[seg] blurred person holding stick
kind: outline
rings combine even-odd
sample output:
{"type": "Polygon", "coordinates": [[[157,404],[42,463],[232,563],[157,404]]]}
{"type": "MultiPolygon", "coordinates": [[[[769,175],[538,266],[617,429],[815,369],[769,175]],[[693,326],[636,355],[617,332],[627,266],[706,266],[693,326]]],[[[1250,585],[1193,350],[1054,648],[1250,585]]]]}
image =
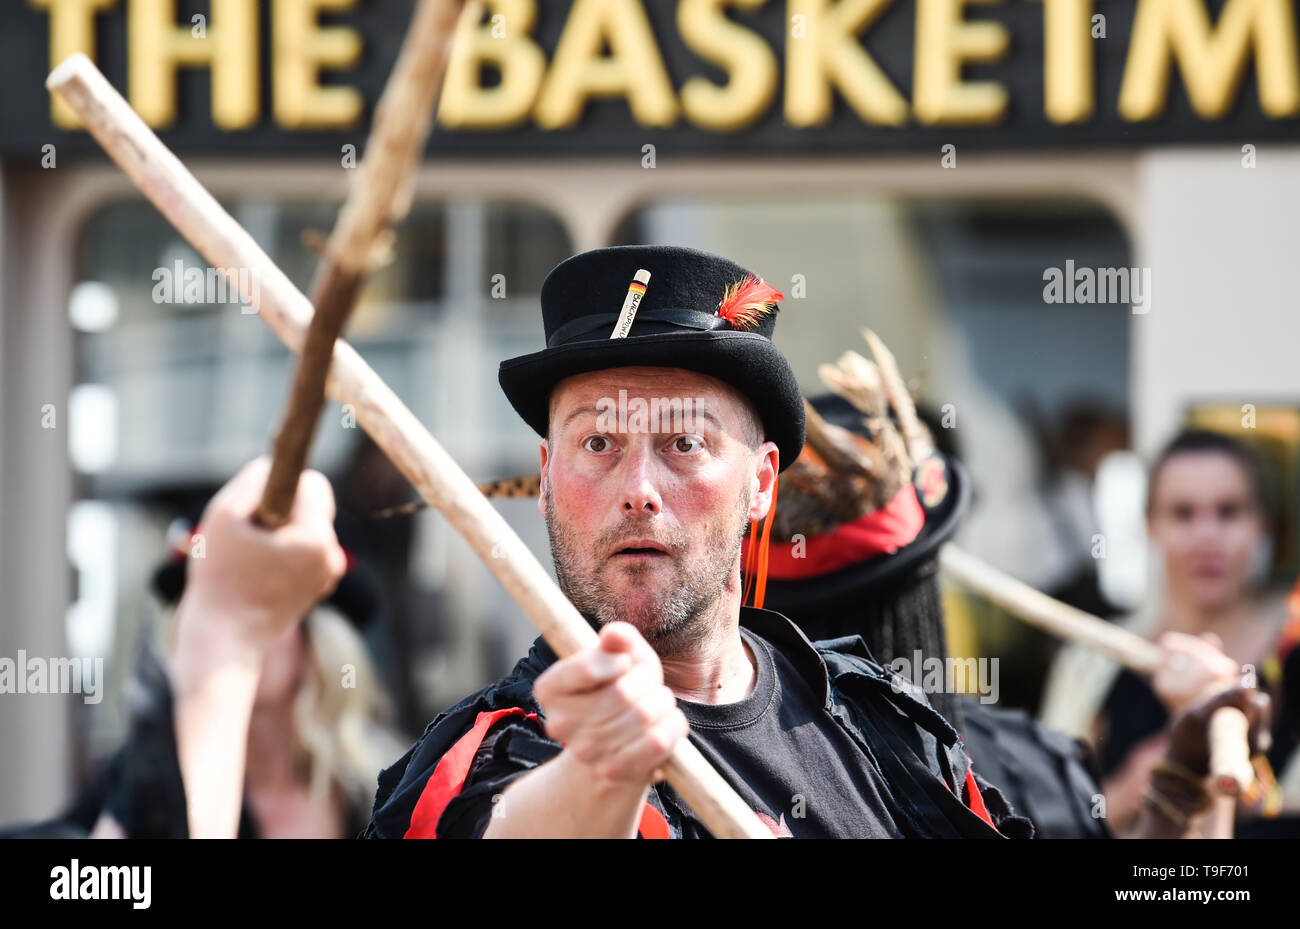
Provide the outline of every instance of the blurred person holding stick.
{"type": "MultiPolygon", "coordinates": [[[[1267,560],[1269,528],[1259,462],[1248,447],[1229,436],[1204,430],[1187,430],[1174,437],[1158,455],[1148,474],[1147,525],[1163,580],[1160,596],[1146,610],[1147,638],[1178,653],[1152,681],[1105,661],[1066,650],[1059,658],[1049,681],[1048,709],[1073,701],[1075,713],[1094,711],[1089,734],[1097,746],[1109,818],[1119,834],[1130,833],[1151,787],[1153,772],[1172,782],[1180,778],[1160,762],[1169,745],[1169,721],[1201,690],[1241,680],[1256,681],[1276,698],[1283,694],[1282,666],[1284,610],[1264,596],[1260,585],[1267,560]],[[1090,678],[1111,681],[1098,702],[1090,703],[1081,681],[1090,678]],[[1198,668],[1202,681],[1186,687],[1185,676],[1198,668]]],[[[1257,817],[1277,815],[1282,799],[1270,769],[1285,763],[1295,744],[1283,698],[1267,742],[1267,764],[1257,759],[1257,786],[1237,803],[1237,836],[1276,831],[1282,823],[1264,824],[1257,817]]],[[[1224,834],[1231,805],[1203,822],[1206,829],[1224,834]]],[[[1141,626],[1143,616],[1128,625],[1141,626]]]]}
{"type": "MultiPolygon", "coordinates": [[[[304,470],[339,336],[371,269],[383,260],[395,224],[410,209],[414,175],[432,127],[437,96],[457,20],[478,21],[484,12],[480,3],[457,0],[419,0],[376,111],[362,164],[322,254],[306,324],[291,339],[300,359],[271,460],[253,462],[220,491],[205,513],[203,529],[214,531],[215,551],[196,574],[177,611],[175,742],[188,805],[188,835],[233,836],[240,821],[245,770],[245,739],[271,729],[270,745],[282,748],[290,735],[282,715],[301,656],[297,622],[337,584],[347,562],[332,529],[334,502],[327,480],[304,470]],[[271,705],[281,705],[280,725],[249,725],[267,718],[271,705]]],[[[244,252],[244,260],[214,263],[220,267],[258,267],[276,278],[258,300],[258,312],[303,323],[303,307],[285,310],[282,294],[295,291],[255,244],[163,146],[84,55],[73,54],[51,73],[47,86],[81,114],[97,138],[201,253],[234,248],[244,252]]],[[[279,803],[259,804],[263,818],[286,818],[293,831],[336,818],[337,809],[321,810],[320,790],[312,792],[319,809],[293,814],[294,788],[280,779],[285,794],[279,803]]]]}
{"type": "Polygon", "coordinates": [[[899,692],[857,641],[814,646],[784,616],[762,609],[767,542],[778,472],[803,446],[803,402],[788,363],[771,341],[780,293],[732,260],[686,248],[651,246],[599,249],[572,257],[552,270],[541,290],[547,349],[501,363],[499,381],[517,411],[541,437],[539,509],[546,520],[560,588],[599,633],[598,644],[561,659],[540,639],[511,674],[443,712],[400,762],[381,774],[370,837],[705,837],[711,833],[662,777],[661,767],[678,741],[690,739],[775,835],[797,837],[1026,837],[1031,829],[970,766],[955,733],[920,693],[899,692]]]}
{"type": "Polygon", "coordinates": [[[379,595],[365,570],[333,542],[331,490],[322,474],[304,472],[290,524],[273,535],[244,521],[257,501],[270,464],[262,458],[247,466],[209,502],[197,533],[186,533],[153,576],[154,592],[175,611],[161,631],[164,657],[149,643],[142,649],[131,696],[132,716],[128,739],[58,820],[21,830],[25,834],[88,835],[97,838],[185,838],[196,832],[242,838],[355,838],[365,826],[373,796],[375,771],[400,754],[404,741],[387,723],[387,702],[358,629],[375,615],[379,595]],[[191,762],[182,778],[182,746],[191,762]]]}

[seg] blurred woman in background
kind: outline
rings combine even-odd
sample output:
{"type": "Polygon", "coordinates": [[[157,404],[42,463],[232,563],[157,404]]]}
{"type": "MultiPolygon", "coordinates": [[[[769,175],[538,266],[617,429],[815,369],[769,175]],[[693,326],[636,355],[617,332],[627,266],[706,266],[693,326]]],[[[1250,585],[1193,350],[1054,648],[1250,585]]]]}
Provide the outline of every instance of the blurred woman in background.
{"type": "MultiPolygon", "coordinates": [[[[239,838],[353,838],[368,822],[378,772],[400,756],[408,740],[387,726],[388,701],[375,676],[366,645],[358,630],[377,612],[377,590],[352,558],[334,593],[282,636],[263,658],[248,727],[239,838]]],[[[162,631],[162,648],[143,648],[135,683],[131,732],[126,745],[110,759],[95,782],[78,799],[64,819],[102,838],[179,838],[188,836],[186,793],[179,766],[173,696],[183,685],[173,661],[165,669],[158,652],[173,653],[177,624],[168,621],[162,631]]],[[[190,534],[185,531],[170,560],[155,572],[153,590],[173,608],[184,590],[190,534]]]]}
{"type": "MultiPolygon", "coordinates": [[[[1244,674],[1256,673],[1260,687],[1271,691],[1277,707],[1282,664],[1275,652],[1287,616],[1280,600],[1268,597],[1262,589],[1270,559],[1270,534],[1259,465],[1248,447],[1220,433],[1191,429],[1176,436],[1158,456],[1149,474],[1147,505],[1148,533],[1162,570],[1163,587],[1152,605],[1149,639],[1166,641],[1169,633],[1182,633],[1221,649],[1244,674]]],[[[1180,699],[1179,695],[1126,669],[1118,672],[1093,723],[1094,744],[1098,746],[1108,816],[1114,830],[1121,835],[1136,821],[1154,766],[1164,754],[1168,737],[1166,726],[1180,699]]],[[[1275,732],[1274,750],[1283,749],[1289,741],[1285,732],[1275,732]]],[[[1275,713],[1275,720],[1284,724],[1284,715],[1275,713]]]]}

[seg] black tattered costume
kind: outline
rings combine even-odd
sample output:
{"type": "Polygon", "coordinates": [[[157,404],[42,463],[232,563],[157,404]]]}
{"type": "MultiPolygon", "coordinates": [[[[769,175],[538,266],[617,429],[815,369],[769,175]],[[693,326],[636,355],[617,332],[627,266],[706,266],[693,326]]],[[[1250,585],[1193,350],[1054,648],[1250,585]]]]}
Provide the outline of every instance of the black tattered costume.
{"type": "MultiPolygon", "coordinates": [[[[777,834],[799,837],[935,837],[964,838],[1029,837],[1033,826],[1014,815],[998,791],[972,770],[954,729],[905,681],[873,661],[858,637],[811,644],[788,619],[770,611],[742,607],[741,626],[759,661],[759,678],[753,695],[741,703],[716,706],[682,703],[691,726],[691,741],[777,834]]],[[[532,696],[532,681],[556,658],[540,638],[511,674],[439,715],[405,756],[381,774],[374,815],[365,835],[375,838],[481,837],[511,780],[558,755],[561,746],[544,736],[542,711],[532,696]]],[[[640,824],[643,837],[699,838],[709,834],[665,782],[651,788],[640,824]]]]}
{"type": "MultiPolygon", "coordinates": [[[[806,539],[805,558],[792,558],[789,543],[774,547],[766,605],[785,613],[813,639],[859,634],[874,657],[889,667],[897,658],[947,661],[948,656],[938,575],[938,550],[955,531],[970,501],[969,479],[956,459],[923,442],[919,461],[887,459],[875,474],[854,474],[849,459],[835,459],[828,445],[835,442],[871,443],[872,450],[905,448],[898,436],[881,437],[900,418],[883,408],[869,416],[837,395],[812,397],[813,424],[804,453],[782,477],[783,514],[778,516],[778,535],[806,539]],[[880,478],[894,466],[902,466],[903,478],[891,483],[880,478]]],[[[1108,838],[1110,834],[1104,819],[1096,815],[1099,777],[1089,748],[1081,741],[1043,727],[1022,710],[983,704],[979,698],[950,693],[930,694],[931,704],[956,728],[979,775],[990,780],[1013,809],[1033,822],[1035,838],[1108,838]]],[[[893,397],[884,407],[909,399],[893,397]]]]}
{"type": "MultiPolygon", "coordinates": [[[[955,729],[912,684],[876,663],[859,636],[814,643],[781,614],[744,606],[740,616],[741,633],[758,661],[754,693],[736,704],[708,705],[678,701],[691,726],[690,740],[776,834],[798,837],[1029,837],[1034,827],[1012,811],[1000,791],[974,771],[955,729]]],[[[623,247],[582,253],[554,269],[541,290],[547,349],[502,363],[499,379],[514,408],[539,435],[547,434],[550,390],[565,376],[609,368],[645,365],[688,369],[718,378],[741,391],[754,404],[768,439],[778,445],[783,470],[797,458],[804,441],[803,399],[789,364],[771,341],[780,294],[744,268],[718,256],[679,247],[623,247]],[[650,274],[627,336],[615,337],[621,309],[641,270],[650,274]]],[[[557,657],[540,638],[512,673],[440,714],[406,755],[382,773],[366,838],[479,837],[496,814],[508,815],[506,789],[513,780],[555,757],[563,748],[547,737],[531,684],[557,657]]],[[[638,829],[642,837],[706,837],[706,829],[665,782],[650,787],[638,829]]]]}

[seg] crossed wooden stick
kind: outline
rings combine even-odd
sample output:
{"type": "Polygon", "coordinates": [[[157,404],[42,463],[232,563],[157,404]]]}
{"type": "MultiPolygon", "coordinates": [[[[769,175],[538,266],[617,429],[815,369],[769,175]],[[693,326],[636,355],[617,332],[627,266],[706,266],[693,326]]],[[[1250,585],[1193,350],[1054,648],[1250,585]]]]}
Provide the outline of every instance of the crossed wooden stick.
{"type": "MultiPolygon", "coordinates": [[[[207,261],[237,283],[240,268],[250,270],[257,281],[257,312],[289,348],[302,355],[305,345],[323,345],[332,359],[323,385],[330,396],[354,409],[357,421],[426,500],[439,509],[479,555],[561,658],[598,644],[597,634],[560,590],[533,554],[440,444],[349,344],[336,338],[365,268],[349,264],[333,275],[351,292],[333,298],[333,334],[315,338],[308,332],[314,313],[312,304],[155,135],[87,57],[78,53],[57,66],[47,80],[47,88],[68,103],[109,155],[141,191],[207,261]]],[[[772,838],[772,833],[689,741],[681,740],[665,768],[668,781],[715,837],[723,838],[772,838]]],[[[257,514],[267,526],[283,519],[292,500],[314,423],[323,402],[319,391],[312,397],[310,383],[323,370],[300,370],[295,380],[289,437],[282,433],[276,444],[281,473],[257,514]]],[[[414,21],[430,23],[426,51],[438,48],[438,23],[455,22],[445,11],[458,5],[444,0],[422,0],[414,21]]],[[[329,263],[369,260],[369,253],[345,255],[335,250],[332,236],[324,280],[330,279],[329,263]]],[[[358,206],[366,215],[392,218],[391,201],[358,206]]],[[[377,183],[366,189],[400,191],[402,184],[377,183]]],[[[441,68],[418,68],[411,73],[436,75],[441,68]]],[[[339,226],[349,229],[346,207],[339,226]]],[[[402,95],[400,99],[419,100],[420,94],[402,95]]]]}
{"type": "MultiPolygon", "coordinates": [[[[1153,676],[1163,660],[1161,648],[1136,634],[1055,599],[995,569],[980,559],[948,543],[940,551],[940,565],[949,576],[1030,624],[1054,635],[1083,645],[1110,657],[1123,666],[1143,676],[1153,676]]],[[[1248,748],[1248,720],[1242,711],[1233,707],[1221,707],[1211,715],[1209,736],[1210,752],[1210,774],[1213,785],[1223,794],[1235,795],[1248,789],[1255,779],[1248,748]]]]}
{"type": "MultiPolygon", "coordinates": [[[[411,182],[431,126],[434,100],[456,17],[482,15],[476,1],[461,11],[462,0],[421,0],[397,63],[383,94],[357,181],[326,246],[312,301],[300,292],[266,254],[154,134],[86,56],[75,54],[52,71],[46,85],[72,108],[104,149],[142,192],[203,257],[237,284],[241,268],[251,271],[258,282],[256,310],[284,343],[301,356],[275,449],[268,485],[254,518],[270,529],[286,521],[326,393],[354,409],[357,421],[426,500],[441,511],[498,578],[561,658],[596,644],[597,636],[526,546],[439,443],[349,344],[338,338],[383,237],[409,207],[411,182]]],[[[688,741],[682,740],[665,768],[671,785],[716,837],[770,838],[773,834],[688,741]]],[[[1081,613],[1074,624],[1057,624],[1051,630],[1074,639],[1111,644],[1106,650],[1129,666],[1152,669],[1151,644],[1104,634],[1102,621],[1081,613]]],[[[1231,719],[1211,731],[1215,776],[1247,778],[1244,730],[1226,737],[1231,719]]],[[[1015,591],[1003,603],[1025,613],[1025,591],[1015,591]]],[[[986,594],[1007,585],[988,582],[989,572],[965,571],[965,578],[984,577],[986,594]]],[[[1044,613],[1041,602],[1030,613],[1044,613]]]]}

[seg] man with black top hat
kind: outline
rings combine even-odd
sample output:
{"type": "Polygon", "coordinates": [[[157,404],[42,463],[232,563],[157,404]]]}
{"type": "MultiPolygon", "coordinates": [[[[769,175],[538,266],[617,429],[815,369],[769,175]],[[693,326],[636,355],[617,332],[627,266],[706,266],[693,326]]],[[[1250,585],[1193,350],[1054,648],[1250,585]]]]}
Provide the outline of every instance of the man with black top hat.
{"type": "MultiPolygon", "coordinates": [[[[875,662],[858,635],[813,645],[787,618],[762,608],[771,522],[780,470],[799,455],[804,439],[804,406],[789,365],[771,341],[780,292],[728,259],[684,248],[631,247],[596,250],[573,257],[552,270],[541,290],[547,349],[502,363],[499,381],[517,411],[540,436],[541,498],[561,589],[600,633],[597,645],[559,660],[540,638],[510,674],[438,715],[408,752],[382,773],[366,837],[539,836],[704,837],[708,831],[662,779],[662,767],[681,738],[688,738],[778,836],[1029,837],[1033,829],[972,766],[955,730],[918,689],[875,662]],[[748,525],[755,608],[744,606],[740,548],[748,525]]],[[[249,522],[266,472],[246,467],[204,514],[209,556],[187,585],[181,614],[217,616],[248,628],[236,653],[192,653],[209,670],[190,702],[220,728],[218,706],[248,696],[250,660],[342,575],[327,486],[301,485],[288,528],[266,533],[249,522]]],[[[1183,724],[1182,743],[1204,747],[1205,713],[1183,724]]],[[[228,817],[234,806],[202,784],[196,795],[228,817]]],[[[1237,694],[1231,698],[1257,719],[1259,713],[1237,694]]],[[[1171,820],[1155,831],[1179,834],[1171,820]]]]}
{"type": "MultiPolygon", "coordinates": [[[[211,608],[201,583],[209,578],[206,532],[230,495],[230,487],[208,509],[202,534],[180,519],[169,530],[170,555],[152,573],[152,591],[165,606],[176,609],[196,573],[201,577],[197,597],[189,597],[189,608],[156,632],[146,627],[129,690],[130,724],[126,741],[101,765],[91,781],[55,820],[23,827],[9,834],[141,838],[185,838],[192,835],[193,813],[211,808],[213,777],[235,792],[237,820],[218,833],[241,838],[278,837],[354,838],[368,823],[374,770],[391,759],[405,742],[374,712],[378,698],[360,632],[379,610],[380,595],[369,569],[347,552],[343,575],[318,605],[277,636],[253,645],[248,634],[254,623],[230,610],[211,608]],[[225,700],[213,710],[222,716],[222,727],[178,709],[209,674],[229,675],[240,665],[256,665],[247,706],[225,700]],[[207,784],[183,777],[180,744],[205,741],[221,737],[223,751],[206,756],[207,784]],[[326,656],[332,677],[335,659],[352,663],[355,673],[343,696],[320,685],[326,656]],[[342,733],[344,713],[360,733],[342,733]],[[339,751],[341,734],[348,739],[347,751],[339,751]],[[195,659],[196,650],[215,660],[195,659]],[[221,660],[239,652],[240,661],[221,660]]],[[[295,572],[273,573],[299,589],[304,576],[295,572]]],[[[309,471],[309,491],[328,487],[321,475],[309,471]]],[[[223,548],[228,538],[217,525],[214,537],[223,548]]],[[[250,572],[242,571],[234,587],[249,584],[250,572]]],[[[250,467],[254,475],[267,464],[261,460],[250,467]]],[[[281,550],[276,567],[286,567],[281,550]]]]}
{"type": "Polygon", "coordinates": [[[1028,836],[1032,830],[972,768],[953,728],[915,688],[900,687],[855,638],[814,645],[780,614],[742,605],[741,550],[745,530],[771,514],[779,471],[797,457],[804,440],[803,402],[790,366],[771,340],[780,293],[741,266],[718,256],[680,247],[622,247],[583,253],[560,264],[546,279],[541,294],[547,349],[502,363],[499,381],[517,411],[542,438],[540,509],[547,522],[557,575],[565,594],[600,632],[599,645],[559,661],[540,638],[511,674],[439,715],[409,752],[381,775],[369,837],[592,836],[703,837],[707,831],[662,779],[662,767],[680,738],[689,738],[777,835],[817,837],[922,836],[975,837],[1028,836]]]}

